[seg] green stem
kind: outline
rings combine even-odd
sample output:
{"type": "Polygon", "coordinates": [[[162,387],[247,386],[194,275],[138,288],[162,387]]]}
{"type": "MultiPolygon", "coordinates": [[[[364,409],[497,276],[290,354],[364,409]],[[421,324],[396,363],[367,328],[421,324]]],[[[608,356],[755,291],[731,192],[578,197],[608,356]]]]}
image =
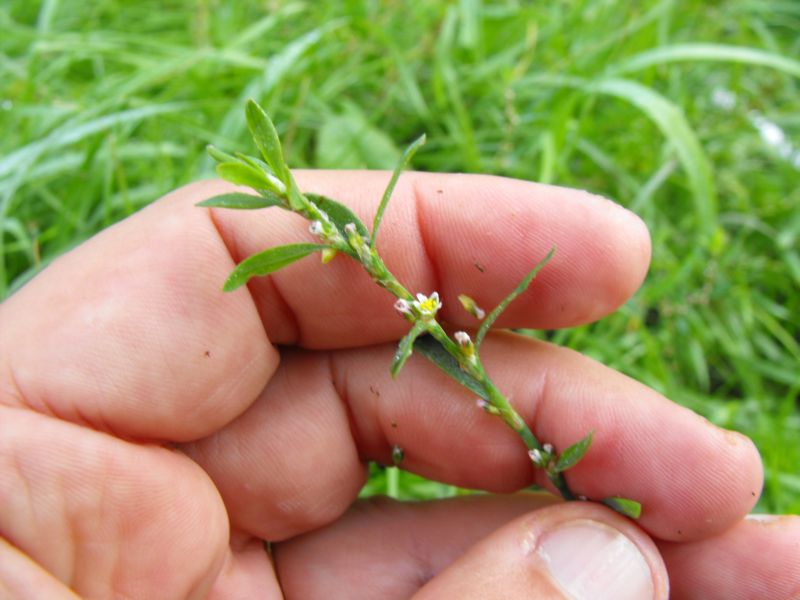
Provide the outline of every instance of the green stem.
{"type": "MultiPolygon", "coordinates": [[[[491,405],[498,409],[500,418],[513,430],[519,435],[528,450],[536,449],[543,451],[543,446],[519,414],[489,378],[478,356],[474,354],[474,360],[465,360],[463,353],[458,345],[454,343],[437,322],[431,325],[430,332],[473,378],[481,384],[491,405]]],[[[577,499],[569,487],[563,474],[559,472],[547,472],[548,478],[557,489],[565,500],[572,500],[577,499]]]]}
{"type": "MultiPolygon", "coordinates": [[[[528,450],[537,449],[543,452],[543,446],[535,436],[532,431],[506,398],[493,383],[486,372],[477,354],[467,357],[462,349],[446,332],[434,318],[430,321],[428,331],[443,347],[446,351],[458,361],[459,365],[483,387],[487,401],[499,411],[499,415],[506,424],[518,434],[528,450]]],[[[360,261],[363,267],[375,282],[398,298],[409,301],[414,299],[413,295],[406,289],[388,269],[374,248],[369,248],[366,256],[360,255],[360,261]]],[[[562,473],[548,472],[547,476],[565,500],[574,500],[575,496],[570,490],[562,473]]],[[[306,210],[315,219],[329,223],[328,216],[309,201],[306,210]]]]}

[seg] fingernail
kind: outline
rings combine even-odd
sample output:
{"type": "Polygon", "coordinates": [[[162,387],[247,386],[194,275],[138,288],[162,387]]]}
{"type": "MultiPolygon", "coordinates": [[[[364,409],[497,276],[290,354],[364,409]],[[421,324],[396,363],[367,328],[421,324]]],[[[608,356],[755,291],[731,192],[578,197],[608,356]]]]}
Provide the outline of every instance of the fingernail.
{"type": "Polygon", "coordinates": [[[569,597],[578,600],[639,600],[654,598],[654,587],[650,568],[643,554],[631,540],[616,529],[595,521],[587,520],[574,520],[566,522],[544,535],[539,545],[539,552],[546,564],[552,578],[569,597]]]}

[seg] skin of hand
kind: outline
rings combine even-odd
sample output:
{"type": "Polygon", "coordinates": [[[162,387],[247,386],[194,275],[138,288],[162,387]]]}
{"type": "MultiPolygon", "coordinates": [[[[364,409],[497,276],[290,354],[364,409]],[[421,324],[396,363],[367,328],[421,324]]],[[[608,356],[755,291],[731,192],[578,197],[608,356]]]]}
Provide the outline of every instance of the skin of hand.
{"type": "MultiPolygon", "coordinates": [[[[61,257],[0,306],[0,593],[5,598],[434,598],[667,598],[668,580],[674,598],[789,598],[800,593],[798,518],[745,520],[762,487],[762,468],[757,451],[746,437],[721,429],[645,387],[573,351],[499,331],[487,338],[482,354],[490,374],[539,437],[562,449],[593,429],[595,441],[586,457],[566,475],[574,491],[595,498],[618,495],[641,500],[645,512],[636,524],[595,503],[560,503],[547,494],[505,494],[535,483],[547,486],[512,431],[476,407],[473,398],[422,358],[411,359],[396,381],[388,375],[394,345],[408,326],[393,310],[393,298],[342,256],[325,266],[310,258],[228,295],[220,288],[235,263],[256,251],[309,237],[303,219],[277,209],[240,212],[195,208],[195,203],[230,188],[221,182],[202,182],[180,189],[61,257]],[[406,504],[383,499],[356,502],[370,460],[388,463],[395,443],[405,450],[404,468],[440,481],[487,490],[491,495],[406,504]]],[[[465,292],[487,308],[499,301],[553,244],[559,250],[525,295],[514,301],[497,326],[555,328],[591,322],[619,307],[643,282],[650,256],[649,235],[639,218],[611,202],[582,192],[493,177],[410,173],[403,175],[377,241],[388,266],[412,292],[437,290],[444,300],[441,318],[458,329],[475,325],[454,299],[465,292]]],[[[389,174],[374,172],[297,172],[300,187],[339,199],[370,223],[389,174]]]]}

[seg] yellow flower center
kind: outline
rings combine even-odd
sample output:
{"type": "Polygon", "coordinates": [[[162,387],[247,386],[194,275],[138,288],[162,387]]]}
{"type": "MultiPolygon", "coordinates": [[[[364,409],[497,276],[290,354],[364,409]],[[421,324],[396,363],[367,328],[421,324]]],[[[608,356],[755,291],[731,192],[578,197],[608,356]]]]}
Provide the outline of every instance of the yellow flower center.
{"type": "Polygon", "coordinates": [[[437,309],[437,302],[435,298],[429,298],[419,304],[419,308],[421,312],[428,313],[434,313],[437,309]]]}

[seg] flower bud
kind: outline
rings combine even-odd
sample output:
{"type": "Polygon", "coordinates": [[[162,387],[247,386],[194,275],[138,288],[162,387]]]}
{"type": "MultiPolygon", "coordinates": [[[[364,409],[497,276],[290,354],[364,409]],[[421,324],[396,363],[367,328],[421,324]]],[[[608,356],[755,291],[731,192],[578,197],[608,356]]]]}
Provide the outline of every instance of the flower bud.
{"type": "Polygon", "coordinates": [[[412,307],[410,303],[404,299],[399,299],[394,303],[394,307],[397,312],[404,316],[411,315],[412,313],[412,307]]]}
{"type": "Polygon", "coordinates": [[[466,332],[462,331],[458,331],[454,333],[454,338],[459,345],[463,348],[468,346],[472,344],[471,338],[466,332]]]}
{"type": "Polygon", "coordinates": [[[310,234],[320,237],[324,234],[324,229],[321,222],[317,220],[315,220],[310,223],[309,228],[310,234]]]}
{"type": "Polygon", "coordinates": [[[457,297],[465,310],[479,320],[482,320],[485,316],[485,311],[477,305],[475,301],[467,295],[462,294],[457,297]]]}

